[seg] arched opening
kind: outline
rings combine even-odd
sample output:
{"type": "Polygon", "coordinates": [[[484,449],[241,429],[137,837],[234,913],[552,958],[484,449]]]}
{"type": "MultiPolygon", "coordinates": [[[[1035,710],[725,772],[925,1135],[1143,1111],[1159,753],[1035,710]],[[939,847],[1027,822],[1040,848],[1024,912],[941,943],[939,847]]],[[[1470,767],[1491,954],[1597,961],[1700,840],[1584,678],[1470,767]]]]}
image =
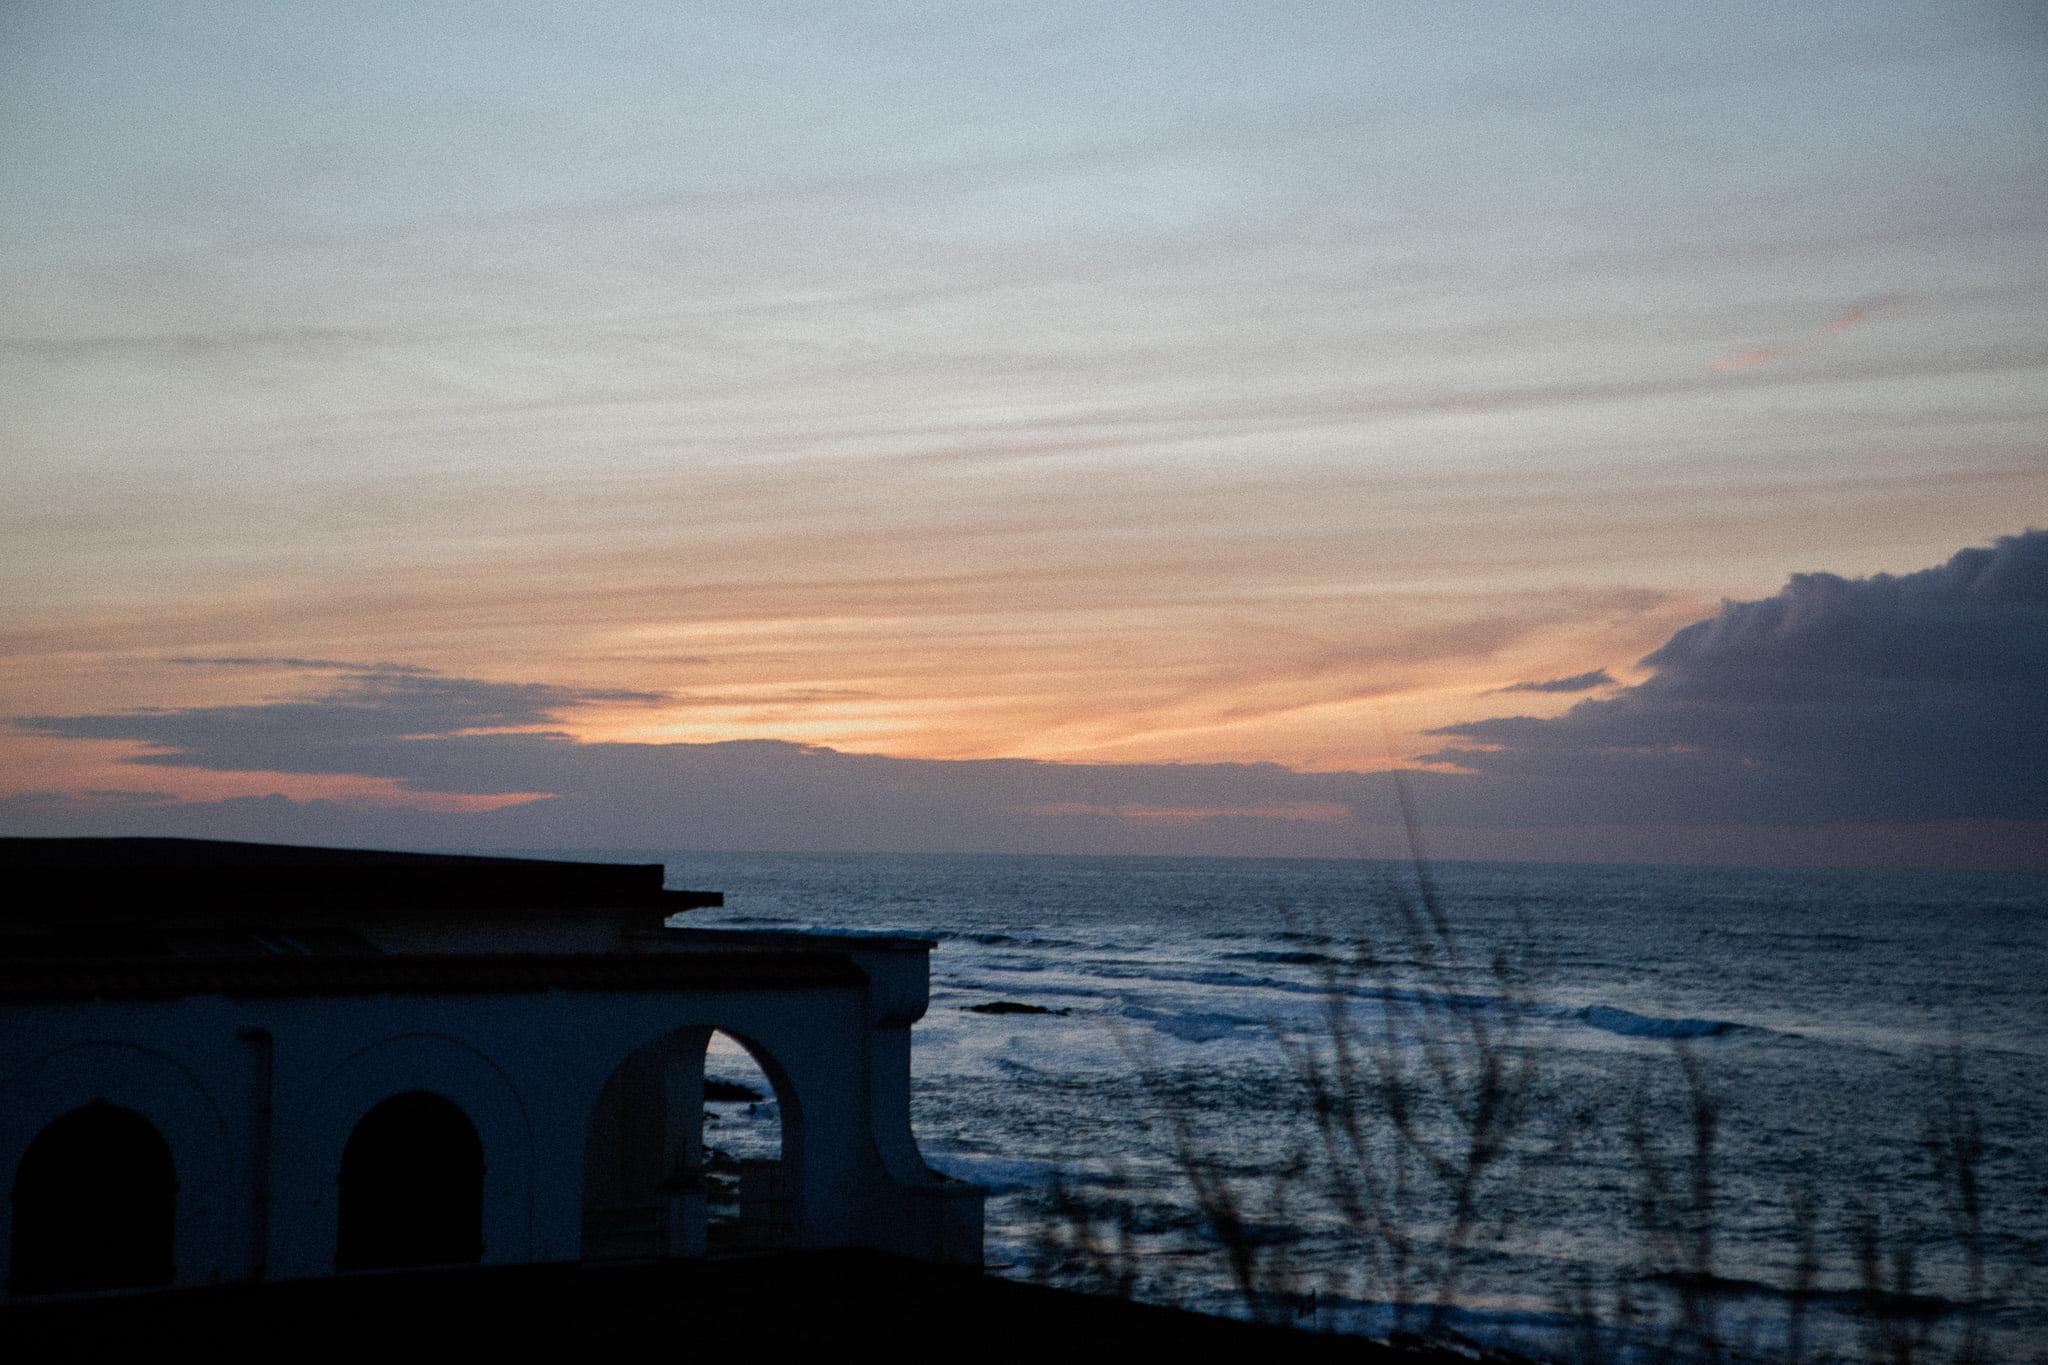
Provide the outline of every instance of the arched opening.
{"type": "Polygon", "coordinates": [[[788,1246],[791,1238],[794,1208],[786,1175],[782,1105],[772,1080],[748,1047],[729,1034],[714,1031],[706,1050],[702,1140],[708,1247],[711,1251],[788,1246]]]}
{"type": "Polygon", "coordinates": [[[667,1034],[630,1054],[607,1080],[589,1120],[585,1160],[584,1257],[591,1260],[701,1255],[707,1251],[793,1246],[798,1223],[801,1126],[792,1088],[771,1057],[733,1036],[706,1027],[667,1034]]]}
{"type": "Polygon", "coordinates": [[[482,1258],[483,1148],[474,1125],[458,1106],[437,1094],[408,1091],[377,1104],[358,1122],[344,1150],[339,1177],[339,1214],[336,1269],[355,1270],[479,1262],[482,1258]]]}
{"type": "Polygon", "coordinates": [[[177,1187],[171,1151],[158,1130],[138,1112],[97,1101],[64,1114],[45,1127],[28,1146],[12,1186],[11,1288],[19,1295],[162,1286],[172,1281],[177,1187]]]}

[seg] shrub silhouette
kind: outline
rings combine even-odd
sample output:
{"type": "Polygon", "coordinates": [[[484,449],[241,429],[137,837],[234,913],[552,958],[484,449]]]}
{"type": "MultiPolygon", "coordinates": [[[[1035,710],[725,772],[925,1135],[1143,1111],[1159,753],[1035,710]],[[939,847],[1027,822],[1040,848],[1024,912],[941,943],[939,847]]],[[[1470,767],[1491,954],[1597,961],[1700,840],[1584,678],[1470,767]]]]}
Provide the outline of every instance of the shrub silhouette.
{"type": "MultiPolygon", "coordinates": [[[[1602,1125],[1592,1107],[1561,1101],[1542,1048],[1526,1036],[1535,1011],[1529,970],[1497,953],[1477,959],[1461,944],[1408,812],[1412,886],[1386,885],[1380,924],[1353,927],[1350,948],[1321,962],[1317,1027],[1300,1035],[1275,1028],[1305,1117],[1260,1170],[1235,1166],[1201,1141],[1202,1117],[1148,1046],[1124,1043],[1152,1101],[1187,1203],[1206,1229],[1245,1314],[1259,1321],[1327,1323],[1326,1306],[1352,1290],[1387,1306],[1392,1341],[1470,1347],[1455,1331],[1472,1267],[1517,1227],[1515,1190],[1565,1181],[1575,1153],[1602,1125]],[[1312,1283],[1285,1230],[1296,1217],[1336,1223],[1352,1264],[1338,1278],[1312,1283]]],[[[1725,1111],[1704,1062],[1682,1041],[1671,1048],[1683,1119],[1659,1122],[1640,1092],[1619,1135],[1632,1167],[1632,1190],[1612,1229],[1617,1246],[1634,1245],[1607,1285],[1581,1271],[1556,1293],[1563,1357],[1577,1362],[1784,1360],[1838,1359],[1847,1342],[1872,1365],[1943,1359],[1974,1365],[1991,1358],[1985,1320],[2015,1285],[1988,1283],[1982,1120],[1955,1047],[1925,1130],[1926,1175],[1938,1182],[1945,1226],[1933,1229],[1882,1211],[1868,1198],[1829,1214],[1810,1183],[1787,1191],[1791,1261],[1780,1284],[1725,1279],[1717,1252],[1727,1209],[1717,1173],[1725,1111]],[[1962,1256],[1962,1285],[1952,1300],[1920,1285],[1922,1249],[1940,1238],[1962,1256]],[[1765,1293],[1783,1302],[1779,1322],[1723,1321],[1726,1301],[1765,1293]],[[1846,1248],[1852,1283],[1823,1285],[1824,1250],[1846,1248]]],[[[1056,1184],[1041,1238],[1040,1272],[1098,1291],[1174,1300],[1179,1283],[1152,1271],[1140,1204],[1112,1179],[1107,1197],[1056,1184]]]]}

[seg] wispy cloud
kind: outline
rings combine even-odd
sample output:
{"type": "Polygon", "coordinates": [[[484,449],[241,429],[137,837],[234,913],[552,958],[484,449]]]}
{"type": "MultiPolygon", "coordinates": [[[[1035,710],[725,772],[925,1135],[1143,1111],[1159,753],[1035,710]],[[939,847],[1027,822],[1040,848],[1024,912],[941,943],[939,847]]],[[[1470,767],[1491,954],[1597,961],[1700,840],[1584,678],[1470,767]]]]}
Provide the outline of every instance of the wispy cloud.
{"type": "Polygon", "coordinates": [[[1896,307],[1904,301],[1897,296],[1884,296],[1849,307],[1807,337],[1799,340],[1748,348],[1722,357],[1712,363],[1711,368],[1717,371],[1737,371],[1804,355],[1830,337],[1851,331],[1865,323],[1875,312],[1896,307]]]}
{"type": "Polygon", "coordinates": [[[1583,692],[1616,685],[1616,681],[1603,667],[1579,674],[1546,680],[1518,682],[1495,690],[1496,693],[1520,693],[1563,694],[1583,692]]]}
{"type": "Polygon", "coordinates": [[[363,662],[288,656],[174,656],[165,661],[176,666],[220,669],[333,673],[363,676],[430,676],[435,671],[421,666],[389,662],[363,662]]]}

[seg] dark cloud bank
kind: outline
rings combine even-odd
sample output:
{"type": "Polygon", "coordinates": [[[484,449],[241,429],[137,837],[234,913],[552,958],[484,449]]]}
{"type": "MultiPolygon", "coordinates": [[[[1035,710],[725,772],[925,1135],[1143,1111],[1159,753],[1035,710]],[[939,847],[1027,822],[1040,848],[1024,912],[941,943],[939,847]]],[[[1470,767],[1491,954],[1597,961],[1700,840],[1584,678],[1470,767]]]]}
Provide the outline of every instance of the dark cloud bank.
{"type": "MultiPolygon", "coordinates": [[[[1445,747],[1408,778],[1433,845],[1448,854],[1742,861],[1895,861],[2048,868],[2048,532],[2028,531],[1914,574],[1854,579],[1803,573],[1764,601],[1728,603],[1641,661],[1651,677],[1548,719],[1509,715],[1444,729],[1445,747]]],[[[1300,774],[1272,764],[1107,765],[894,759],[760,739],[707,745],[580,743],[551,727],[593,701],[662,703],[659,695],[455,678],[407,666],[277,659],[208,659],[195,666],[291,668],[323,681],[310,695],[241,705],[19,718],[15,726],[44,736],[137,742],[137,766],[380,777],[420,794],[546,794],[491,813],[453,813],[268,798],[177,805],[128,792],[0,800],[0,832],[157,832],[442,846],[1309,854],[1382,851],[1391,811],[1386,777],[1355,773],[1300,774]]],[[[1507,690],[1552,693],[1614,687],[1603,668],[1507,690]]]]}
{"type": "Polygon", "coordinates": [[[1560,810],[1580,821],[1789,824],[1819,822],[2048,819],[2048,532],[2031,530],[1917,573],[1852,580],[1820,573],[1796,575],[1778,595],[1760,601],[1725,604],[1718,615],[1685,628],[1641,662],[1654,676],[1610,698],[1583,701],[1556,719],[1499,717],[1441,731],[1456,742],[1433,757],[1472,770],[1471,794],[1495,809],[1560,810]]]}

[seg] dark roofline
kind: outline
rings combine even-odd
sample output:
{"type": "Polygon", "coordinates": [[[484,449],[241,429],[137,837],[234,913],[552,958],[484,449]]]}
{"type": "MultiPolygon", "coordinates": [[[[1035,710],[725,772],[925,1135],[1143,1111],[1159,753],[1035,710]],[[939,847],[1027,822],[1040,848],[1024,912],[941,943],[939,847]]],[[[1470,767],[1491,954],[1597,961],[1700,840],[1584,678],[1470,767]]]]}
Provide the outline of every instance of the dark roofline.
{"type": "Polygon", "coordinates": [[[172,958],[143,960],[76,959],[0,961],[0,1001],[149,1000],[213,995],[246,998],[537,993],[550,990],[622,992],[641,991],[746,991],[859,986],[867,980],[850,959],[840,953],[756,951],[723,955],[681,953],[388,955],[353,957],[172,958]]]}
{"type": "Polygon", "coordinates": [[[726,951],[736,948],[777,948],[847,952],[932,952],[938,948],[938,939],[897,932],[842,932],[801,929],[787,930],[684,926],[664,928],[661,943],[682,950],[726,951]]]}
{"type": "Polygon", "coordinates": [[[664,891],[662,864],[617,864],[172,838],[0,838],[0,876],[15,896],[10,919],[75,923],[205,916],[260,908],[267,918],[289,918],[306,911],[379,919],[489,916],[509,911],[608,917],[640,910],[658,919],[687,910],[724,904],[719,892],[664,891]]]}

